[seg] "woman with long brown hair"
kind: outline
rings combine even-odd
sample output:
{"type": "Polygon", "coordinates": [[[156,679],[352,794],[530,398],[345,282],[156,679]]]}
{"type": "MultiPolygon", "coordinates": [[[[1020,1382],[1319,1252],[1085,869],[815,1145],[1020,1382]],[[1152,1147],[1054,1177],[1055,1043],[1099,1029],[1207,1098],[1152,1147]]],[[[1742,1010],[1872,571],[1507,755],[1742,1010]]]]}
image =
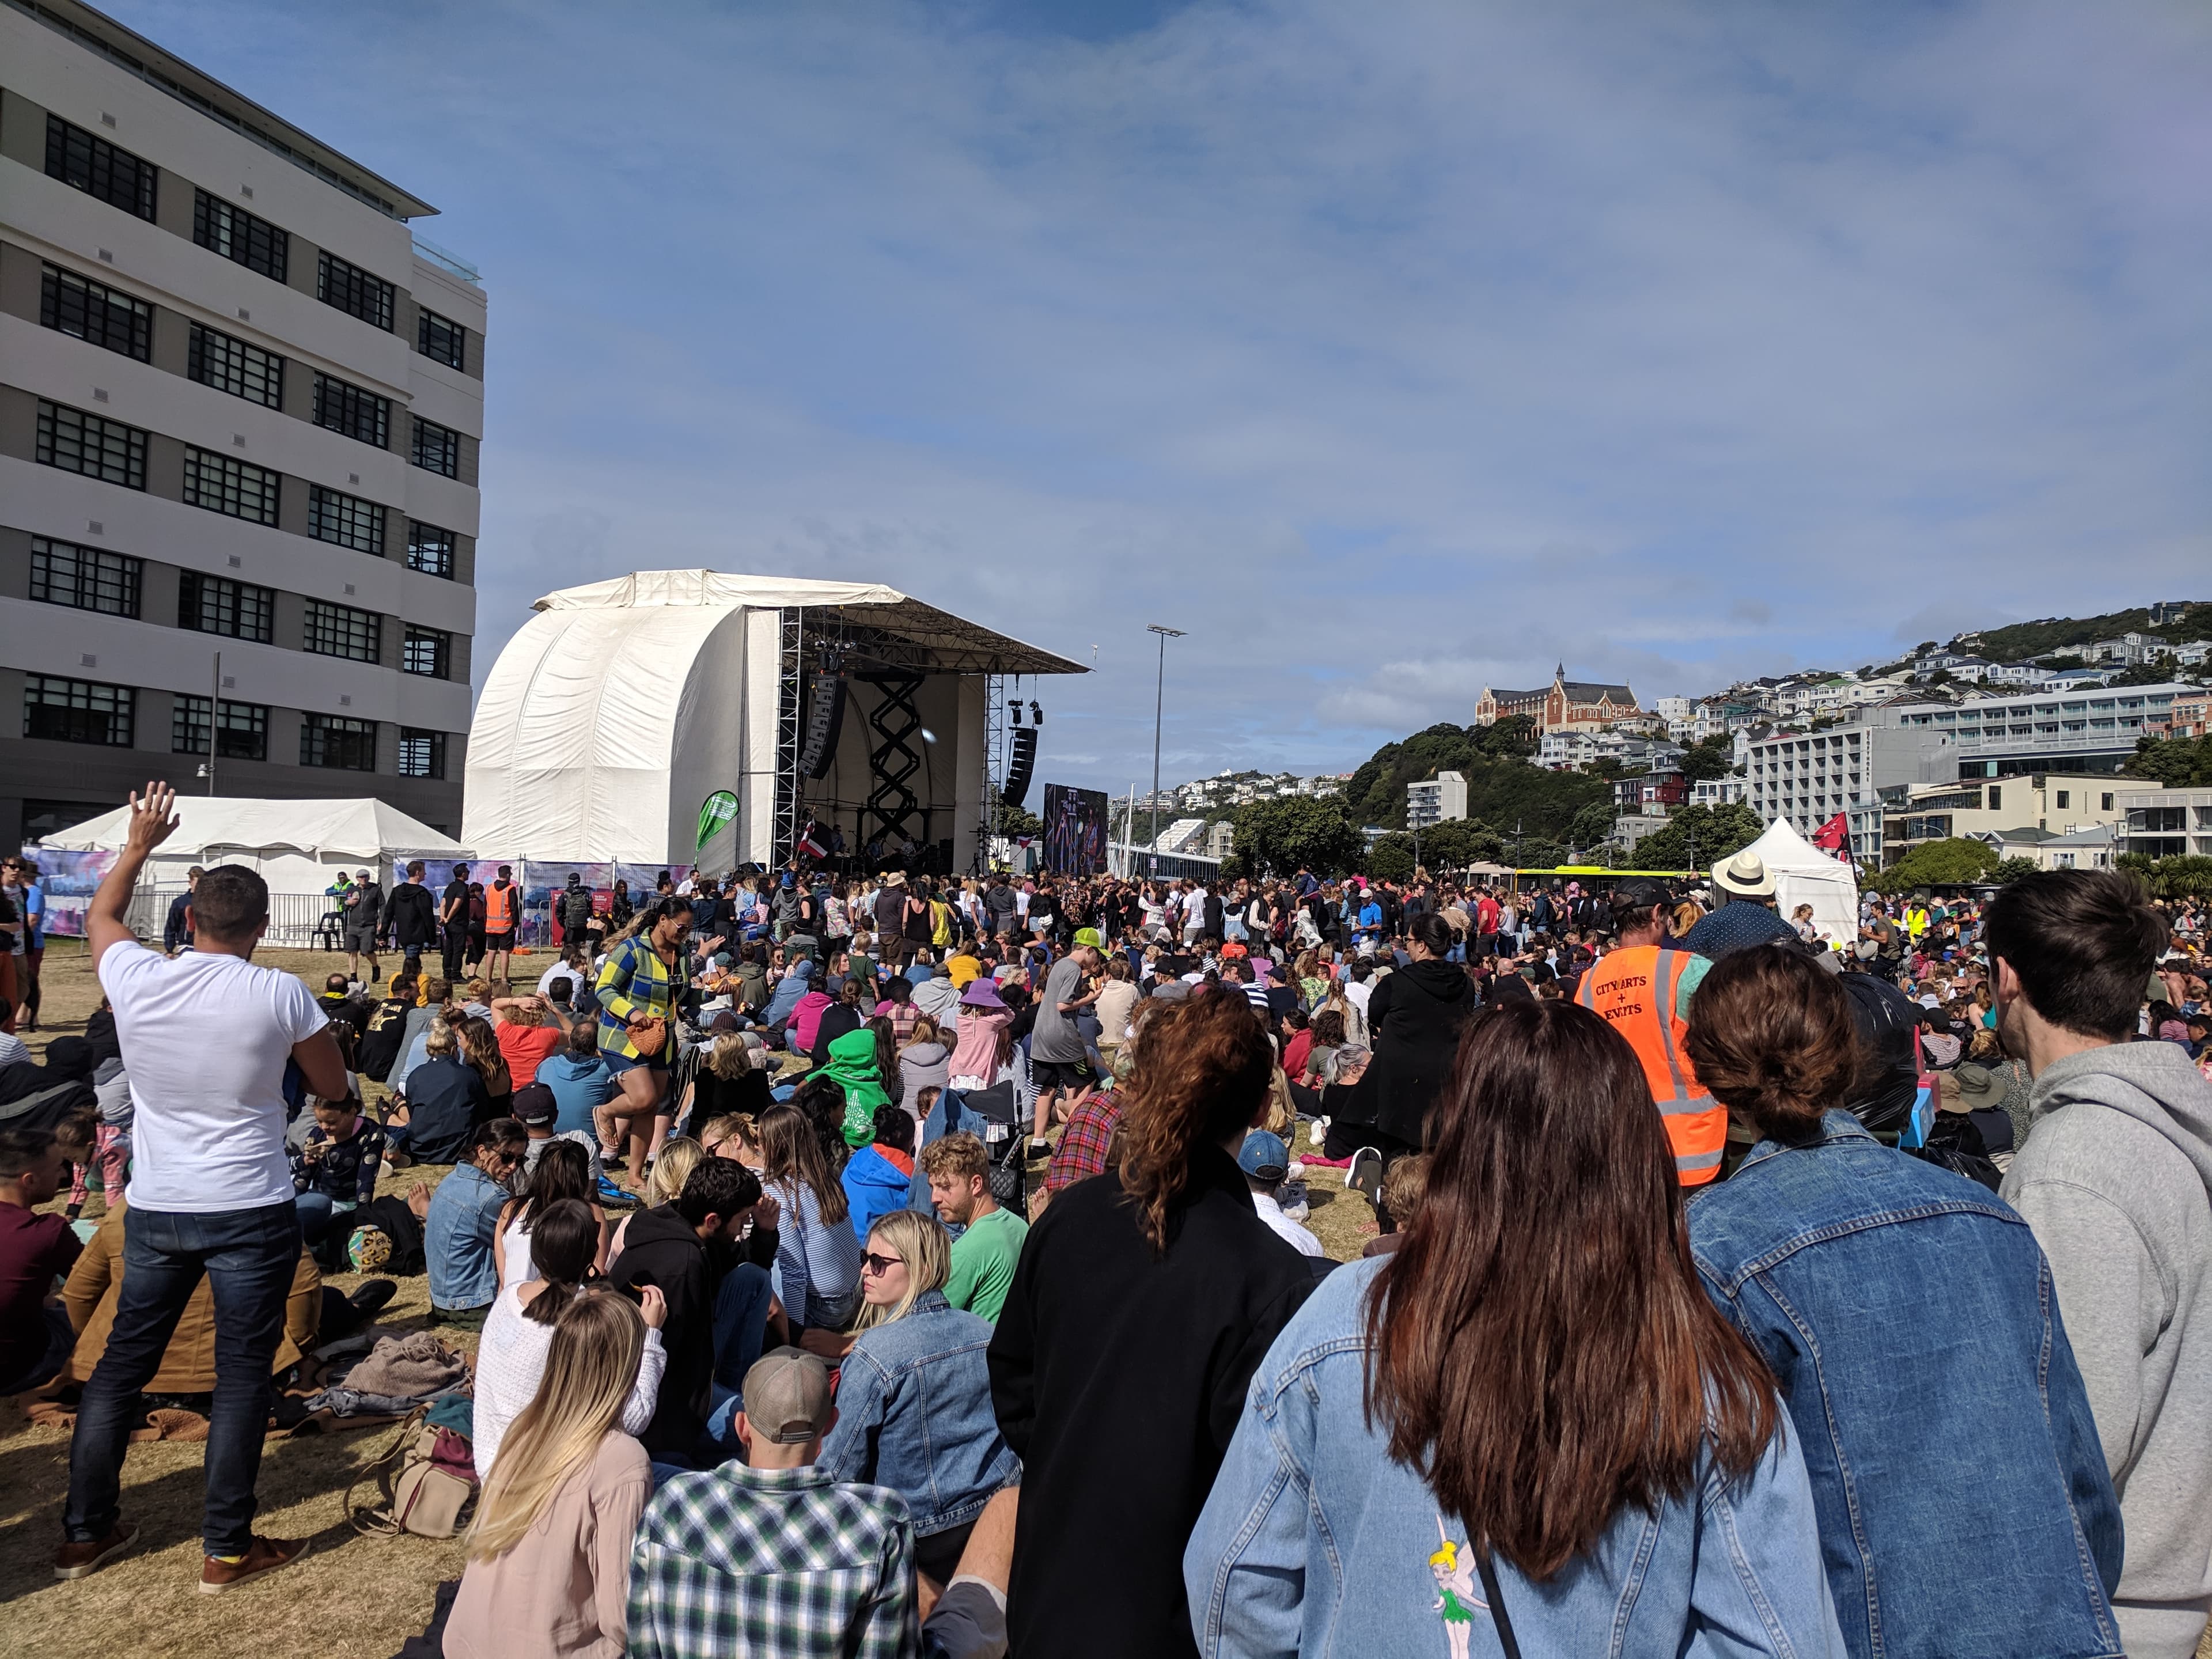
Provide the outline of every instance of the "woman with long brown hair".
{"type": "Polygon", "coordinates": [[[1706,1299],[1692,1264],[1671,1150],[1635,1052],[1595,1014],[1565,1001],[1510,1003],[1474,1022],[1436,1102],[1426,1193],[1396,1252],[1339,1268],[1289,1323],[1254,1382],[1230,1451],[1182,1561],[1201,1652],[1493,1652],[1550,1655],[1838,1655],[1807,1474],[1759,1356],[1706,1299]]]}
{"type": "Polygon", "coordinates": [[[761,1178],[764,1191],[778,1203],[781,1218],[775,1273],[777,1291],[793,1325],[842,1331],[859,1308],[860,1243],[850,1224],[848,1205],[842,1185],[831,1170],[807,1115],[789,1103],[780,1103],[759,1118],[758,1128],[763,1158],[761,1178]]]}
{"type": "Polygon", "coordinates": [[[1190,1621],[1178,1570],[1182,1547],[1218,1467],[1255,1364],[1314,1281],[1306,1259],[1260,1221],[1235,1151],[1268,1113],[1274,1056],[1266,1028],[1243,996],[1225,990],[1175,1004],[1150,1004],[1122,1101],[1121,1167],[1064,1188],[1028,1233],[988,1354],[993,1399],[1002,1433],[1024,1462],[1024,1491],[1009,1605],[1012,1650],[1065,1658],[1192,1653],[1190,1621]],[[1101,1580],[1101,1540],[1108,1540],[1112,1571],[1101,1580]]]}

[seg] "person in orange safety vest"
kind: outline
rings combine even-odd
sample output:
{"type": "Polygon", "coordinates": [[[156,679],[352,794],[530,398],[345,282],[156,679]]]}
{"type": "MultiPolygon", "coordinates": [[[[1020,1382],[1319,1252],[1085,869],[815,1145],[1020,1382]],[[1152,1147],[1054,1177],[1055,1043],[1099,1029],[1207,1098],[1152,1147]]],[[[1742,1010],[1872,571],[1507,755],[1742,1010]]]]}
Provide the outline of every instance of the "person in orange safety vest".
{"type": "Polygon", "coordinates": [[[1718,1176],[1727,1135],[1727,1112],[1698,1083],[1685,1044],[1690,999],[1711,964],[1709,958],[1666,944],[1672,902],[1662,884],[1646,878],[1622,883],[1610,896],[1617,944],[1583,975],[1575,1000],[1604,1017],[1636,1051],[1668,1133],[1680,1184],[1686,1188],[1709,1183],[1718,1176]]]}
{"type": "Polygon", "coordinates": [[[519,922],[520,890],[513,880],[511,866],[499,866],[496,880],[484,889],[486,975],[495,983],[510,978],[511,954],[519,922]]]}

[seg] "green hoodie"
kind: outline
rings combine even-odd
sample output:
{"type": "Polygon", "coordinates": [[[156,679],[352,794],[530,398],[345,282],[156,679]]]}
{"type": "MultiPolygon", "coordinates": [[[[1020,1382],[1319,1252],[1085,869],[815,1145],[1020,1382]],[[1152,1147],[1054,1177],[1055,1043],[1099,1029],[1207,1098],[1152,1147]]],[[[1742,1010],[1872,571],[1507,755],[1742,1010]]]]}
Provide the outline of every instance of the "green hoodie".
{"type": "Polygon", "coordinates": [[[866,1027],[836,1038],[829,1048],[829,1062],[811,1073],[809,1077],[835,1079],[845,1089],[846,1108],[842,1133],[849,1146],[864,1147],[873,1140],[873,1116],[877,1108],[891,1103],[877,1066],[875,1036],[866,1027]]]}

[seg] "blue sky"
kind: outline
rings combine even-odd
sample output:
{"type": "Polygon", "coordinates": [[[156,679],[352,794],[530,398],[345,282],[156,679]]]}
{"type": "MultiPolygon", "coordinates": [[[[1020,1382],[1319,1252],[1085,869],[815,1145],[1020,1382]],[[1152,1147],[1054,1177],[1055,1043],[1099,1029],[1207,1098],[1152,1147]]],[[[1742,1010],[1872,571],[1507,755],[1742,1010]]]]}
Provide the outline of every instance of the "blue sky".
{"type": "Polygon", "coordinates": [[[1602,3],[884,4],[283,4],[252,0],[110,0],[122,20],[441,207],[422,232],[482,265],[492,305],[478,664],[486,665],[540,592],[634,568],[688,566],[886,581],[1100,668],[1048,687],[1042,776],[1118,790],[1150,775],[1154,621],[1189,630],[1170,650],[1165,773],[1182,777],[1234,764],[1336,770],[1433,720],[1468,720],[1481,685],[1539,684],[1554,663],[1654,696],[1799,665],[1856,665],[1966,625],[2212,594],[2212,9],[2194,0],[1860,5],[1602,3]]]}

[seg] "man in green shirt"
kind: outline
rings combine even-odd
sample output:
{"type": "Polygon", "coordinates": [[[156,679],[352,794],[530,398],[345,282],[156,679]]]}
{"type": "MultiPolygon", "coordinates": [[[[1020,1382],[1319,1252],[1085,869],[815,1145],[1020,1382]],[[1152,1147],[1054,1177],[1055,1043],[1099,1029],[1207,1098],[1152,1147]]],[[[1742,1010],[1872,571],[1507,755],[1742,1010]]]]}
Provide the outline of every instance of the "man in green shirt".
{"type": "Polygon", "coordinates": [[[942,1291],[952,1307],[969,1311],[995,1324],[1001,1312],[1029,1227],[1024,1218],[996,1203],[989,1189],[988,1154],[980,1138],[962,1131],[946,1135],[925,1147],[918,1160],[928,1182],[933,1202],[943,1222],[966,1229],[951,1244],[950,1275],[942,1291]]]}

